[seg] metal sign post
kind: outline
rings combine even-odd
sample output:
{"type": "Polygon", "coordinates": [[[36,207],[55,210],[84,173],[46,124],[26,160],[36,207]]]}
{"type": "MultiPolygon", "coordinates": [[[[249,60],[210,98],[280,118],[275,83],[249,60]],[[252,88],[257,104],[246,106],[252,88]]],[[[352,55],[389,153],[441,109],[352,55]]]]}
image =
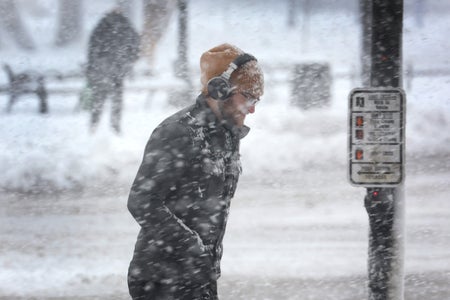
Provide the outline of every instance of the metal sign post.
{"type": "Polygon", "coordinates": [[[369,300],[402,300],[404,276],[403,272],[404,232],[404,191],[403,184],[405,176],[404,172],[405,134],[404,130],[406,104],[404,92],[398,88],[402,86],[401,67],[403,12],[403,0],[360,0],[362,13],[363,35],[362,59],[363,83],[370,88],[353,90],[350,95],[349,108],[349,180],[354,185],[367,187],[367,193],[364,200],[369,219],[368,282],[369,300]]]}

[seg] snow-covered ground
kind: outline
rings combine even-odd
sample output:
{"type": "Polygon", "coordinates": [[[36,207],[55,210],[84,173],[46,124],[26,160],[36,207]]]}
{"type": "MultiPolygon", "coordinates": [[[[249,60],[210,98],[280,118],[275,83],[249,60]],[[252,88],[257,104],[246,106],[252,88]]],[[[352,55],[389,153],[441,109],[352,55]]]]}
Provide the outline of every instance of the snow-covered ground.
{"type": "MultiPolygon", "coordinates": [[[[308,35],[299,32],[303,21],[300,13],[297,28],[286,27],[287,9],[277,1],[212,1],[201,0],[190,3],[189,61],[194,83],[198,86],[198,59],[202,52],[222,42],[230,42],[257,56],[266,71],[266,92],[254,115],[247,117],[252,131],[242,142],[242,160],[244,171],[233,203],[224,247],[223,276],[219,284],[222,299],[364,299],[368,236],[367,215],[363,205],[364,189],[350,186],[346,179],[347,123],[347,99],[349,91],[359,84],[342,75],[359,69],[359,33],[356,13],[342,11],[317,13],[309,17],[308,35]],[[291,68],[294,63],[314,60],[329,62],[334,72],[331,107],[304,112],[289,105],[291,68]]],[[[167,87],[153,92],[126,90],[122,136],[116,136],[108,128],[109,111],[105,110],[99,131],[95,135],[88,134],[88,114],[75,110],[79,95],[49,95],[50,113],[46,116],[37,115],[37,101],[31,96],[18,102],[11,114],[0,112],[0,299],[40,299],[56,297],[95,299],[126,299],[126,271],[138,229],[137,225],[125,209],[127,192],[139,164],[144,146],[151,131],[159,122],[177,109],[167,104],[167,87]]],[[[450,265],[450,200],[450,118],[449,77],[418,77],[407,90],[406,165],[406,231],[405,264],[407,299],[449,299],[450,265]]],[[[20,69],[73,71],[85,60],[86,37],[100,15],[112,5],[107,1],[88,4],[89,16],[84,41],[67,49],[53,49],[51,43],[55,0],[37,1],[47,7],[50,15],[45,18],[29,17],[35,37],[41,37],[37,53],[19,51],[12,44],[0,49],[1,59],[20,69]]],[[[405,17],[404,44],[404,62],[413,63],[415,69],[450,69],[447,50],[450,44],[447,38],[450,22],[440,14],[428,12],[421,28],[408,12],[405,17]]],[[[175,17],[158,49],[157,58],[152,77],[141,81],[129,80],[127,86],[171,86],[176,80],[172,74],[172,65],[176,57],[176,24],[175,17]]],[[[72,87],[83,87],[82,80],[66,83],[72,87]]],[[[7,97],[0,95],[1,110],[6,106],[7,97]]],[[[146,63],[141,60],[135,69],[146,69],[146,63]]],[[[0,85],[7,82],[1,73],[0,85]]],[[[56,87],[63,83],[51,82],[56,87]]]]}

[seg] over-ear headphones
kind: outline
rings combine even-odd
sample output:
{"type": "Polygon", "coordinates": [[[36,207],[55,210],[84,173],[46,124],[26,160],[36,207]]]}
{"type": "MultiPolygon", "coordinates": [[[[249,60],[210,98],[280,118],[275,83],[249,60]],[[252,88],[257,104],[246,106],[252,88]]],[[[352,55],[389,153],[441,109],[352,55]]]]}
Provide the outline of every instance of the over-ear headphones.
{"type": "Polygon", "coordinates": [[[229,80],[233,72],[237,69],[245,64],[250,61],[256,61],[256,58],[250,54],[244,53],[235,58],[229,65],[226,71],[225,71],[219,76],[214,77],[209,80],[207,84],[207,88],[209,96],[214,99],[223,101],[230,97],[232,92],[232,88],[229,80]]]}

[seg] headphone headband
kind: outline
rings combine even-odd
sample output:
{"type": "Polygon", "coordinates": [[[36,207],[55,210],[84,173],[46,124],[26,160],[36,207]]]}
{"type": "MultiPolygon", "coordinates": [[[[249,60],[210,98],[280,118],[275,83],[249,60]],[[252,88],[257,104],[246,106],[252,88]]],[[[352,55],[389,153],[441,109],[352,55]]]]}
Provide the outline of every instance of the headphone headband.
{"type": "Polygon", "coordinates": [[[235,70],[243,65],[248,62],[254,60],[256,61],[256,58],[249,54],[245,53],[238,56],[231,62],[226,71],[225,71],[220,75],[228,80],[230,80],[229,79],[231,75],[235,70]]]}

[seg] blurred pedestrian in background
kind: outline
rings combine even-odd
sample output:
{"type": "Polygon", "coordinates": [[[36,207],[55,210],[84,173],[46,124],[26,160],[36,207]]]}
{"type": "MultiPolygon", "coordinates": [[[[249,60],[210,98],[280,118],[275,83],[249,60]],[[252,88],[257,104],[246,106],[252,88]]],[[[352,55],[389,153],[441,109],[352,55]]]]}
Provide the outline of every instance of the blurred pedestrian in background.
{"type": "Polygon", "coordinates": [[[125,76],[131,71],[134,62],[138,59],[140,39],[138,34],[132,26],[129,21],[120,11],[116,9],[105,15],[100,21],[94,29],[89,40],[87,72],[86,71],[91,116],[90,125],[91,131],[96,131],[105,102],[108,96],[112,97],[111,110],[111,126],[116,133],[120,133],[121,129],[121,118],[123,102],[123,85],[125,76]]]}

